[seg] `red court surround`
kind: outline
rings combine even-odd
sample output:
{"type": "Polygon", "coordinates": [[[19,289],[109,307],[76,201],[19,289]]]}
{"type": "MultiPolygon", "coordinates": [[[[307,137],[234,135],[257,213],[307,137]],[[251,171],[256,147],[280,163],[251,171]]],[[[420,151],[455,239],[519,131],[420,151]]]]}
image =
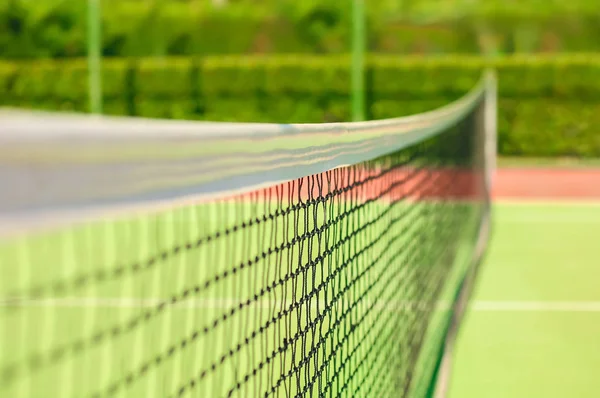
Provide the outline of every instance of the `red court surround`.
{"type": "Polygon", "coordinates": [[[495,176],[493,194],[494,199],[539,199],[600,200],[600,169],[555,169],[533,168],[504,168],[498,170],[495,176]]]}

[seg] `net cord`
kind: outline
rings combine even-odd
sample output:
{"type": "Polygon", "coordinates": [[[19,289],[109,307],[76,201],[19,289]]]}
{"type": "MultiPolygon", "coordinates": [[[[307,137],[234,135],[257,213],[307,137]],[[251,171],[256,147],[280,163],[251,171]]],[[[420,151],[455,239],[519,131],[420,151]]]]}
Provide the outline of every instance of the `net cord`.
{"type": "Polygon", "coordinates": [[[475,107],[486,92],[487,80],[484,76],[475,88],[459,100],[436,110],[412,116],[368,122],[288,125],[276,124],[185,122],[130,118],[121,118],[0,110],[0,118],[3,128],[0,138],[0,185],[7,188],[0,200],[0,236],[135,213],[148,213],[250,191],[345,166],[366,161],[400,150],[441,132],[461,119],[475,107]]]}

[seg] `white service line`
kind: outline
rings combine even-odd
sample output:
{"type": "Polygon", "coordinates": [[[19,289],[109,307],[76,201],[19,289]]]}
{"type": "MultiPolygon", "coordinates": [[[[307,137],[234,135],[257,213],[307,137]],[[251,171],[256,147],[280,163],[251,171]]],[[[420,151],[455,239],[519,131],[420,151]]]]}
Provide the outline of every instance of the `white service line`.
{"type": "MultiPolygon", "coordinates": [[[[158,298],[134,298],[130,297],[116,298],[74,297],[61,298],[26,299],[12,298],[0,299],[0,307],[26,308],[33,307],[72,308],[154,308],[162,304],[170,308],[186,308],[219,309],[227,310],[238,307],[240,303],[245,303],[246,299],[238,298],[202,298],[181,300],[173,304],[169,298],[162,299],[158,298]]],[[[441,301],[434,305],[428,303],[403,300],[379,301],[375,303],[371,300],[365,299],[356,304],[356,308],[372,307],[379,310],[398,312],[428,311],[433,307],[438,311],[448,311],[451,307],[451,302],[441,301]]],[[[285,300],[262,299],[245,305],[244,308],[258,308],[275,309],[289,307],[296,301],[289,298],[285,300]]],[[[308,305],[314,308],[325,309],[333,304],[324,301],[315,299],[304,304],[303,309],[308,305]]],[[[340,300],[333,303],[337,307],[346,307],[351,304],[340,300]]]]}
{"type": "Polygon", "coordinates": [[[505,207],[513,206],[516,207],[536,207],[540,206],[549,207],[578,207],[582,208],[589,207],[600,207],[600,199],[559,199],[551,197],[547,198],[525,199],[517,197],[511,198],[493,198],[493,206],[505,207]]]}
{"type": "Polygon", "coordinates": [[[478,312],[600,312],[600,301],[475,301],[470,304],[470,310],[478,312]]]}

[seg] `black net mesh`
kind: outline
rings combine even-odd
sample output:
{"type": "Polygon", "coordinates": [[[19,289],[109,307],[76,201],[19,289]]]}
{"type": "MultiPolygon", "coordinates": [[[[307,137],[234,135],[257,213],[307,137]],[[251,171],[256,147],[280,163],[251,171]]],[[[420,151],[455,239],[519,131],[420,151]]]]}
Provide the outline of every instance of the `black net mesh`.
{"type": "Polygon", "coordinates": [[[435,314],[449,310],[443,293],[460,266],[459,248],[474,244],[476,227],[486,203],[483,170],[483,101],[464,120],[422,143],[377,159],[221,200],[175,208],[164,212],[96,222],[42,234],[15,237],[3,242],[0,250],[2,303],[0,314],[0,395],[8,397],[196,397],[405,396],[418,394],[417,385],[430,381],[433,370],[423,348],[426,344],[441,345],[443,336],[429,338],[435,314]]]}

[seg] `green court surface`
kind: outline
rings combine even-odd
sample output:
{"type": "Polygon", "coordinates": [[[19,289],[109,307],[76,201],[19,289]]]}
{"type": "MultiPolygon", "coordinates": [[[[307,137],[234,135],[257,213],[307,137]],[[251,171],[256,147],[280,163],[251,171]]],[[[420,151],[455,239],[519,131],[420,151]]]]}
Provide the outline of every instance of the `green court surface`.
{"type": "Polygon", "coordinates": [[[544,397],[599,397],[600,339],[600,204],[496,204],[494,210],[494,225],[491,242],[456,343],[449,398],[486,397],[544,397]]]}

